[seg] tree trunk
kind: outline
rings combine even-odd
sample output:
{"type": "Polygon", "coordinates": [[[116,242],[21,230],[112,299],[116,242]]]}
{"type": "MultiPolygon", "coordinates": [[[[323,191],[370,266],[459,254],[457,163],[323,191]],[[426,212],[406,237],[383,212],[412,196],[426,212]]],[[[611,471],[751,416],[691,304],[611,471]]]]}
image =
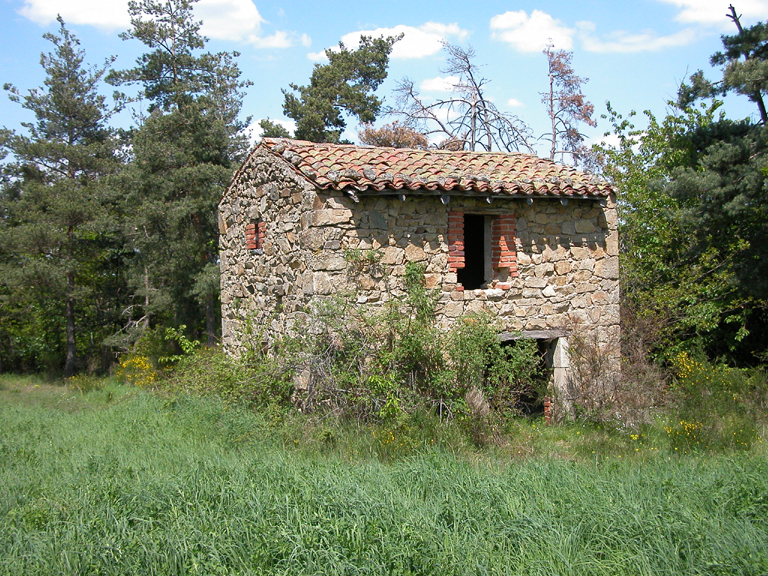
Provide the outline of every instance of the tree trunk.
{"type": "Polygon", "coordinates": [[[150,300],[149,296],[150,286],[148,270],[145,264],[144,269],[144,286],[145,290],[144,305],[144,312],[143,327],[145,331],[149,328],[150,320],[150,315],[149,310],[150,300]]]}
{"type": "Polygon", "coordinates": [[[75,328],[74,300],[72,296],[74,289],[74,275],[71,271],[66,274],[67,292],[65,306],[66,336],[66,357],[64,369],[64,376],[69,377],[73,375],[76,367],[76,351],[75,328]]]}
{"type": "Polygon", "coordinates": [[[473,95],[472,100],[471,114],[470,141],[470,150],[473,151],[475,150],[476,136],[476,113],[477,115],[476,106],[476,97],[477,96],[473,95]]]}
{"type": "Polygon", "coordinates": [[[214,295],[208,294],[205,298],[205,313],[206,327],[207,343],[208,347],[212,347],[216,345],[217,338],[216,337],[216,312],[215,307],[216,301],[214,295]]]}
{"type": "Polygon", "coordinates": [[[556,152],[557,130],[556,116],[554,109],[554,77],[550,70],[549,78],[550,82],[549,95],[549,112],[551,123],[551,141],[550,160],[554,161],[556,152]]]}

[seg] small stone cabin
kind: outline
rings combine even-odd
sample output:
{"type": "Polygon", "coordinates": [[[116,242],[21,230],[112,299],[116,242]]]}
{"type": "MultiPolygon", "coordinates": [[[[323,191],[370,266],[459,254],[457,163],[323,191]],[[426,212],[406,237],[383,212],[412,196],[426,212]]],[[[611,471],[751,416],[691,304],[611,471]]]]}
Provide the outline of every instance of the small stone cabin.
{"type": "Polygon", "coordinates": [[[515,153],[398,149],[329,144],[266,138],[249,154],[222,198],[219,209],[222,322],[223,345],[228,352],[237,354],[246,335],[246,323],[261,327],[267,342],[287,332],[311,307],[312,301],[339,293],[352,294],[358,304],[376,307],[393,298],[402,298],[406,263],[419,261],[425,265],[427,288],[439,291],[438,322],[445,329],[466,313],[485,311],[497,319],[502,340],[529,336],[544,342],[556,392],[566,405],[571,374],[568,341],[576,336],[595,345],[609,370],[619,373],[619,269],[615,188],[600,178],[531,155],[515,153]],[[363,257],[374,252],[379,258],[378,273],[362,270],[351,254],[363,257]]]}

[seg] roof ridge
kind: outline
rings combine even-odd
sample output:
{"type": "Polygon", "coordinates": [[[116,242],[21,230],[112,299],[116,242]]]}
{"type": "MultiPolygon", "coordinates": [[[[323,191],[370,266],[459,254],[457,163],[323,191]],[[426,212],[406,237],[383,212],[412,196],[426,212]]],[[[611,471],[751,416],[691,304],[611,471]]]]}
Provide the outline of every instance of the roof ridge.
{"type": "Polygon", "coordinates": [[[263,138],[257,148],[261,148],[289,163],[297,173],[322,189],[370,192],[396,189],[442,191],[469,194],[516,196],[543,195],[548,196],[605,197],[617,190],[602,177],[534,155],[518,152],[486,151],[459,151],[368,146],[357,146],[353,144],[321,143],[283,138],[263,138]]]}

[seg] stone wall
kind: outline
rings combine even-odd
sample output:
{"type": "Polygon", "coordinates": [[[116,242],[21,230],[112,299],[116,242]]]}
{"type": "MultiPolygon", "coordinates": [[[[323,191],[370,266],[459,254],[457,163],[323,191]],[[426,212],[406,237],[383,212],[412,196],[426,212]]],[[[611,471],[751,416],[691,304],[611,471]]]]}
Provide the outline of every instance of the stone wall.
{"type": "Polygon", "coordinates": [[[523,200],[494,199],[491,205],[482,198],[451,196],[446,205],[438,195],[408,194],[403,202],[398,194],[359,197],[359,203],[339,192],[318,191],[285,162],[265,152],[253,154],[221,202],[220,213],[223,326],[223,340],[226,350],[237,353],[250,332],[267,342],[290,330],[296,321],[305,319],[313,301],[340,293],[362,305],[378,307],[391,299],[402,299],[406,263],[419,262],[425,264],[427,288],[439,291],[438,322],[446,329],[463,314],[485,311],[496,317],[503,331],[556,331],[589,335],[618,371],[619,313],[618,242],[615,200],[571,200],[564,206],[558,199],[536,198],[531,205],[523,200]],[[488,218],[492,249],[488,252],[492,276],[483,289],[463,290],[457,279],[461,232],[457,214],[478,214],[488,218]],[[260,248],[253,249],[253,229],[258,231],[260,248]]]}

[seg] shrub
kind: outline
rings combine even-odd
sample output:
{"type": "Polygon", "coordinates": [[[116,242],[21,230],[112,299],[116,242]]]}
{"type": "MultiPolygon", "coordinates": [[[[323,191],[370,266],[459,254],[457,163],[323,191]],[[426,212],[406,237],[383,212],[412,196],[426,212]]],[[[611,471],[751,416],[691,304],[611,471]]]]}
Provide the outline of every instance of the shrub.
{"type": "Polygon", "coordinates": [[[153,387],[157,384],[159,375],[158,371],[149,357],[141,354],[132,353],[124,356],[121,360],[115,375],[120,381],[142,388],[149,388],[153,387]]]}
{"type": "Polygon", "coordinates": [[[255,408],[260,408],[272,405],[288,405],[292,390],[292,383],[276,361],[265,356],[252,357],[247,359],[234,359],[227,356],[218,348],[199,348],[179,359],[167,384],[170,389],[194,393],[200,395],[210,395],[222,398],[229,402],[255,408]]]}
{"type": "MultiPolygon", "coordinates": [[[[433,409],[440,418],[450,418],[463,414],[472,419],[477,411],[464,398],[470,390],[475,390],[495,413],[509,415],[521,411],[521,399],[535,396],[542,384],[536,345],[531,341],[519,341],[516,346],[503,346],[496,337],[497,331],[487,316],[475,315],[465,317],[449,334],[439,330],[435,316],[437,294],[426,289],[423,264],[410,264],[406,266],[405,282],[406,296],[402,300],[394,297],[379,311],[355,305],[352,296],[341,295],[316,302],[305,324],[294,326],[294,335],[283,340],[275,350],[275,359],[298,384],[297,400],[304,412],[320,411],[364,421],[372,420],[397,422],[404,413],[433,409]]],[[[364,256],[352,254],[354,261],[369,262],[364,256]]]]}
{"type": "Polygon", "coordinates": [[[760,425],[765,426],[765,408],[768,395],[768,378],[764,371],[756,369],[740,369],[712,363],[705,359],[693,357],[688,352],[680,352],[672,359],[676,378],[669,389],[669,398],[673,411],[670,417],[671,422],[665,428],[675,447],[683,450],[732,448],[749,449],[753,443],[761,439],[760,425]]]}

